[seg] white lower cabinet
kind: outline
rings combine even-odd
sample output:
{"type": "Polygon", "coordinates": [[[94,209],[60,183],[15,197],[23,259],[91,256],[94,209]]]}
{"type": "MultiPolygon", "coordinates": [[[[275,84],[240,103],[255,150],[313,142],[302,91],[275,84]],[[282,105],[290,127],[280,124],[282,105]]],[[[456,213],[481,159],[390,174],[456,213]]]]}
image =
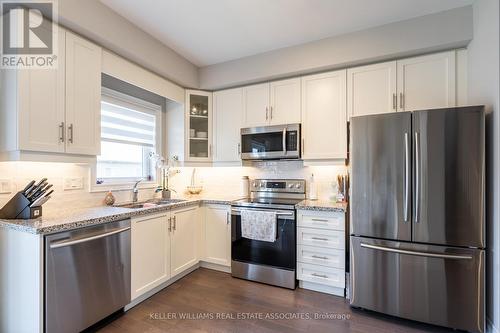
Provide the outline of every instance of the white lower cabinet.
{"type": "Polygon", "coordinates": [[[205,224],[204,255],[203,260],[206,262],[229,267],[231,264],[231,233],[230,206],[226,205],[210,205],[205,207],[205,224]]]}
{"type": "Polygon", "coordinates": [[[198,206],[194,206],[172,211],[170,219],[171,231],[170,230],[171,240],[171,275],[173,277],[179,274],[198,263],[198,252],[197,247],[198,241],[197,232],[198,234],[199,214],[199,210],[198,206]]]}
{"type": "Polygon", "coordinates": [[[345,294],[345,263],[346,259],[345,244],[345,212],[318,211],[298,210],[297,249],[297,278],[299,281],[299,286],[303,288],[328,293],[343,297],[345,294]]]}
{"type": "Polygon", "coordinates": [[[170,236],[168,230],[168,220],[170,212],[138,217],[132,219],[131,224],[131,284],[132,288],[131,293],[131,298],[134,299],[166,281],[170,278],[170,236]]]}
{"type": "Polygon", "coordinates": [[[133,300],[157,287],[172,278],[197,264],[199,259],[197,246],[199,238],[197,237],[199,229],[199,206],[191,206],[157,214],[153,214],[132,218],[131,223],[131,299],[133,300]]]}

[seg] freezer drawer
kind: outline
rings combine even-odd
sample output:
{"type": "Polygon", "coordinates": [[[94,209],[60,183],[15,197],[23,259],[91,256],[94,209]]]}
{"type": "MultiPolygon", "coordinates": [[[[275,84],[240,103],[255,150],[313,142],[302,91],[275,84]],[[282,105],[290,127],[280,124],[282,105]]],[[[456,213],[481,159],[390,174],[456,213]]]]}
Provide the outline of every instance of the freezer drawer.
{"type": "Polygon", "coordinates": [[[351,290],[350,301],[352,306],[364,308],[400,317],[443,326],[475,332],[484,332],[485,321],[484,316],[484,250],[446,247],[401,242],[377,240],[368,238],[351,236],[351,257],[350,264],[351,290]]]}

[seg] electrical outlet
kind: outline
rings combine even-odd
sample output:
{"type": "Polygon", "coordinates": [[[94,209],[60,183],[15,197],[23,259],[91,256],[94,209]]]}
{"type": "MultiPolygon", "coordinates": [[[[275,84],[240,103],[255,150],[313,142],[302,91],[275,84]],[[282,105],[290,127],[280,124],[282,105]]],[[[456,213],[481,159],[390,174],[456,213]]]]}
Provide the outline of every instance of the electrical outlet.
{"type": "Polygon", "coordinates": [[[64,178],[63,183],[63,190],[72,190],[83,189],[83,177],[73,177],[71,178],[64,178]]]}
{"type": "Polygon", "coordinates": [[[12,193],[12,181],[9,179],[0,179],[0,194],[7,194],[12,193]]]}

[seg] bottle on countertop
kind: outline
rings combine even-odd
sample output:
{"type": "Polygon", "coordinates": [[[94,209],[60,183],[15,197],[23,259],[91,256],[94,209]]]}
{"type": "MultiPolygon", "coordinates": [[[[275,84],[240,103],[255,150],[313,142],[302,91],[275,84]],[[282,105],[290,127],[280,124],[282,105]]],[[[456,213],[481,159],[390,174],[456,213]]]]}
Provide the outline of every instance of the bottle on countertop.
{"type": "Polygon", "coordinates": [[[241,180],[241,189],[240,194],[242,198],[248,198],[249,196],[249,177],[247,176],[243,176],[241,180]]]}
{"type": "Polygon", "coordinates": [[[312,173],[309,182],[309,191],[308,196],[309,200],[317,200],[318,198],[318,191],[316,182],[313,174],[312,173]]]}

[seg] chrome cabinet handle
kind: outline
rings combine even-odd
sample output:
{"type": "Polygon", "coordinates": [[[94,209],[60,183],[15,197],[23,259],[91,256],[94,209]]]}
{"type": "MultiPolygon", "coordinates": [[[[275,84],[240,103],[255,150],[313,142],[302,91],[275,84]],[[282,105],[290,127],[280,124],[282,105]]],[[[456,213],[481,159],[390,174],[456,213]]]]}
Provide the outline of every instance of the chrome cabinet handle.
{"type": "Polygon", "coordinates": [[[209,157],[212,157],[213,155],[213,148],[211,143],[209,146],[209,157]]]}
{"type": "Polygon", "coordinates": [[[70,124],[68,128],[68,134],[69,136],[68,141],[69,143],[73,143],[73,137],[74,131],[73,124],[70,124]]]}
{"type": "Polygon", "coordinates": [[[65,137],[64,122],[61,122],[59,126],[60,136],[59,135],[59,140],[60,142],[64,142],[65,141],[65,137]]]}
{"type": "Polygon", "coordinates": [[[404,250],[390,247],[361,243],[360,246],[366,248],[400,254],[405,254],[417,256],[428,257],[447,259],[472,259],[472,256],[462,255],[443,254],[427,252],[418,251],[404,250]]]}
{"type": "Polygon", "coordinates": [[[311,237],[311,239],[316,240],[324,241],[328,241],[328,239],[327,238],[313,237],[315,236],[311,237]]]}
{"type": "Polygon", "coordinates": [[[400,108],[403,109],[404,109],[404,94],[402,93],[400,93],[400,108]]]}
{"type": "Polygon", "coordinates": [[[392,105],[393,103],[392,107],[394,111],[395,110],[397,109],[397,97],[396,93],[393,93],[392,97],[393,95],[392,105]]]}
{"type": "Polygon", "coordinates": [[[319,259],[327,260],[328,258],[329,257],[323,256],[312,255],[312,258],[319,259]]]}
{"type": "Polygon", "coordinates": [[[273,108],[274,107],[270,106],[270,118],[272,121],[273,117],[273,108]]]}
{"type": "Polygon", "coordinates": [[[420,137],[418,132],[415,132],[415,198],[416,196],[415,203],[415,222],[417,223],[419,222],[420,190],[420,137]]]}
{"type": "Polygon", "coordinates": [[[171,218],[168,218],[168,231],[171,232],[172,231],[172,227],[171,218]]]}
{"type": "Polygon", "coordinates": [[[266,122],[268,119],[268,107],[266,107],[266,122]]]}
{"type": "Polygon", "coordinates": [[[404,208],[403,212],[404,216],[404,222],[408,222],[409,200],[409,190],[410,186],[409,182],[410,172],[409,167],[410,169],[409,162],[410,164],[409,157],[409,146],[408,133],[404,134],[405,156],[405,167],[404,198],[404,208]]]}
{"type": "Polygon", "coordinates": [[[227,212],[226,215],[226,222],[228,226],[231,222],[231,216],[230,212],[227,212]]]}
{"type": "Polygon", "coordinates": [[[328,276],[323,274],[312,273],[311,275],[316,277],[327,278],[328,278],[328,276]]]}
{"type": "Polygon", "coordinates": [[[130,227],[124,227],[107,232],[96,235],[89,237],[72,240],[67,240],[54,242],[50,244],[50,248],[53,249],[73,245],[103,238],[120,233],[127,231],[131,229],[130,227]]]}
{"type": "Polygon", "coordinates": [[[237,147],[238,155],[241,155],[241,145],[239,142],[237,146],[238,148],[237,147]]]}
{"type": "Polygon", "coordinates": [[[312,218],[311,220],[315,222],[328,222],[328,220],[324,219],[312,218]]]}
{"type": "Polygon", "coordinates": [[[176,216],[174,216],[173,219],[173,229],[175,232],[176,228],[176,216]]]}

